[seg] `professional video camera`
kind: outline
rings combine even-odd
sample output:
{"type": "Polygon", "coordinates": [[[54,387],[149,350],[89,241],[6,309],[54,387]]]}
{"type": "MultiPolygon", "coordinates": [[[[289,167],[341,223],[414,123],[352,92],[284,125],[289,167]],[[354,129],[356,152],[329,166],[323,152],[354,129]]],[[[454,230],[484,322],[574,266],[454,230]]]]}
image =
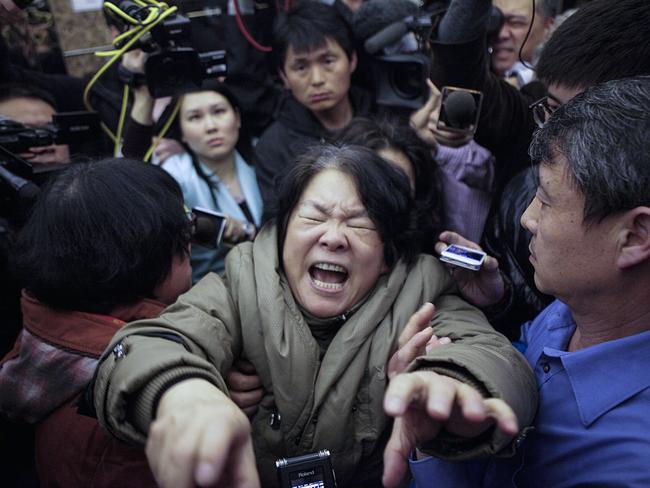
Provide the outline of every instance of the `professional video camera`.
{"type": "Polygon", "coordinates": [[[30,148],[46,146],[53,144],[78,144],[97,139],[99,132],[99,119],[97,114],[92,112],[72,112],[53,115],[53,123],[37,127],[30,127],[6,118],[0,118],[0,200],[1,216],[13,222],[20,222],[39,192],[39,188],[53,175],[65,167],[65,164],[32,164],[20,158],[15,154],[27,152],[30,148]]]}
{"type": "MultiPolygon", "coordinates": [[[[411,109],[418,109],[425,103],[429,95],[426,81],[430,74],[430,60],[429,39],[449,6],[450,0],[427,0],[420,6],[408,0],[367,0],[355,14],[353,28],[356,36],[364,41],[364,51],[372,56],[371,66],[373,74],[375,100],[378,105],[411,109]],[[403,41],[408,40],[407,34],[411,34],[411,45],[403,41]]],[[[493,6],[488,26],[489,32],[498,32],[504,20],[501,12],[493,6]]]]}
{"type": "Polygon", "coordinates": [[[114,46],[119,50],[141,49],[149,54],[145,67],[145,79],[150,92],[154,98],[170,96],[182,91],[187,91],[200,88],[202,81],[209,77],[225,76],[227,70],[225,50],[220,50],[200,53],[192,46],[191,25],[190,21],[186,16],[176,13],[177,7],[170,7],[164,3],[153,0],[106,0],[105,7],[107,13],[124,26],[124,32],[114,40],[114,46]]]}

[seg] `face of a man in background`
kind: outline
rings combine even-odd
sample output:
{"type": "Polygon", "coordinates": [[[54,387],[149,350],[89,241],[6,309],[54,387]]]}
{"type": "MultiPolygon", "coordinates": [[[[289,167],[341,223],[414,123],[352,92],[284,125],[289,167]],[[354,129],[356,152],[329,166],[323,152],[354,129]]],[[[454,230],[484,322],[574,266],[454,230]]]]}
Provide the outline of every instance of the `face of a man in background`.
{"type": "MultiPolygon", "coordinates": [[[[504,25],[491,43],[493,50],[491,61],[493,71],[502,77],[519,59],[519,52],[528,31],[533,14],[532,2],[528,0],[494,0],[493,4],[502,11],[505,17],[504,25]]],[[[548,34],[554,18],[545,18],[536,10],[531,32],[522,51],[522,59],[528,62],[532,61],[535,50],[548,34]]]]}
{"type": "Polygon", "coordinates": [[[356,54],[350,60],[342,47],[334,40],[326,37],[326,44],[307,52],[296,52],[292,46],[288,47],[283,68],[280,72],[280,76],[285,86],[299,102],[313,112],[318,113],[336,109],[348,100],[351,76],[356,67],[356,54]]]}
{"type": "MultiPolygon", "coordinates": [[[[55,112],[54,108],[43,100],[32,98],[21,97],[0,102],[0,115],[27,126],[37,128],[52,122],[55,112]]],[[[69,147],[66,145],[57,145],[53,144],[48,146],[40,146],[30,148],[29,152],[19,154],[19,156],[29,162],[34,163],[46,164],[67,163],[69,160],[69,147]]]]}

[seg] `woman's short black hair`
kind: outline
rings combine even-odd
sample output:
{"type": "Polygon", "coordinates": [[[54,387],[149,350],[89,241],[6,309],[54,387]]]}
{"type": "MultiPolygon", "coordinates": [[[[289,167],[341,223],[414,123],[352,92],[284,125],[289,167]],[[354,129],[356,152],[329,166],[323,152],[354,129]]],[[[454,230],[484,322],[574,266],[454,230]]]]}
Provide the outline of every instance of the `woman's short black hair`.
{"type": "Polygon", "coordinates": [[[126,305],[151,296],[154,290],[170,273],[173,257],[187,252],[190,235],[190,223],[184,209],[181,190],[173,178],[160,168],[134,160],[122,159],[109,159],[97,162],[73,165],[48,184],[39,197],[24,228],[19,233],[13,255],[13,264],[20,283],[39,300],[52,308],[107,314],[118,305],[126,305]]]}
{"type": "Polygon", "coordinates": [[[415,183],[414,196],[417,218],[422,235],[426,244],[423,250],[432,251],[440,229],[442,208],[440,194],[440,186],[437,174],[437,166],[430,149],[409,126],[406,122],[396,117],[368,118],[355,116],[345,128],[335,135],[335,140],[340,143],[364,146],[376,152],[387,149],[392,149],[403,153],[411,163],[415,183]]]}
{"type": "Polygon", "coordinates": [[[361,200],[375,226],[384,245],[384,258],[387,265],[391,266],[400,258],[410,263],[418,252],[418,233],[408,179],[405,174],[367,148],[353,145],[320,144],[309,149],[283,179],[281,183],[274,218],[278,228],[278,249],[281,256],[289,220],[305,189],[314,176],[327,169],[335,169],[347,174],[353,179],[361,200]]]}

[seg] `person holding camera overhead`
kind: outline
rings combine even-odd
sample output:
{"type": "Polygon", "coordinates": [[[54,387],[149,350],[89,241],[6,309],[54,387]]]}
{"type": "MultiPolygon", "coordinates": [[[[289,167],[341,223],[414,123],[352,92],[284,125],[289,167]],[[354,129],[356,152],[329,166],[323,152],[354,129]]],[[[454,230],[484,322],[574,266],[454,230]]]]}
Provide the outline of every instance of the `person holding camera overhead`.
{"type": "MultiPolygon", "coordinates": [[[[179,140],[185,149],[184,153],[170,155],[161,166],[176,179],[182,189],[186,205],[191,208],[200,207],[225,214],[226,222],[222,244],[216,249],[194,246],[192,254],[192,278],[194,283],[210,271],[223,274],[225,257],[231,244],[253,239],[261,222],[262,212],[262,201],[254,170],[246,161],[238,149],[243,143],[240,139],[241,117],[237,101],[228,88],[218,80],[205,80],[200,91],[184,93],[173,97],[166,113],[172,115],[178,103],[178,116],[174,118],[168,137],[179,140]]],[[[154,101],[145,85],[134,89],[134,101],[129,124],[126,129],[122,154],[128,157],[143,159],[153,132],[153,111],[154,101]]],[[[142,53],[126,53],[122,62],[130,71],[143,73],[146,54],[142,53]]]]}

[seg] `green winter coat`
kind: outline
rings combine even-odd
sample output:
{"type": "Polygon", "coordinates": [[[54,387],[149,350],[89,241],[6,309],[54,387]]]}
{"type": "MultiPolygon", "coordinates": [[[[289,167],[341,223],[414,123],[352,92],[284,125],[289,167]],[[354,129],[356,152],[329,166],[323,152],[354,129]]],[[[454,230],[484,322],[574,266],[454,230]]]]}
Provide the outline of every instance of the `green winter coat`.
{"type": "MultiPolygon", "coordinates": [[[[155,403],[165,389],[180,378],[203,377],[226,392],[223,378],[235,359],[242,356],[253,363],[267,392],[252,422],[253,440],[262,487],[277,486],[275,459],[329,449],[340,486],[381,486],[382,455],[390,425],[381,408],[387,381],[385,365],[396,348],[398,336],[410,317],[426,301],[434,302],[437,311],[432,324],[438,337],[451,337],[453,344],[436,348],[425,358],[418,359],[417,367],[427,367],[471,383],[487,395],[502,398],[513,407],[522,427],[532,422],[537,400],[534,378],[524,358],[510,344],[507,339],[492,329],[481,312],[458,297],[450,276],[434,256],[420,255],[410,267],[399,261],[388,274],[382,276],[358,310],[339,329],[321,362],[319,346],[300,312],[278,264],[276,233],[274,227],[266,227],[253,243],[239,245],[227,256],[225,281],[213,274],[206,276],[157,319],[138,321],[124,327],[115,337],[103,357],[95,385],[95,405],[101,423],[117,436],[129,441],[144,443],[155,403]],[[123,355],[112,352],[119,342],[123,355]]],[[[507,444],[496,434],[482,444],[481,453],[497,452],[507,444]]]]}

